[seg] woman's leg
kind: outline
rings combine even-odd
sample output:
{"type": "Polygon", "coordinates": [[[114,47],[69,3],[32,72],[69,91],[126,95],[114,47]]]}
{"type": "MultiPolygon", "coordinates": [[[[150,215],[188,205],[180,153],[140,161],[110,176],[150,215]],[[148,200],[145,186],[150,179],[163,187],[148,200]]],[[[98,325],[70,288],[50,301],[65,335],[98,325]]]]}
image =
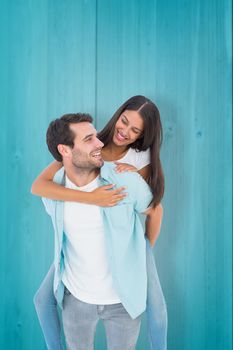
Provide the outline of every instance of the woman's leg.
{"type": "Polygon", "coordinates": [[[33,300],[39,320],[44,336],[47,347],[50,350],[63,350],[61,339],[61,329],[59,317],[57,307],[57,303],[54,294],[53,290],[54,270],[54,265],[52,265],[49,270],[41,285],[35,295],[33,300]]]}
{"type": "Polygon", "coordinates": [[[146,240],[146,247],[147,269],[148,284],[147,299],[147,305],[146,312],[147,320],[149,335],[149,339],[150,345],[152,350],[167,350],[167,312],[166,305],[162,290],[157,272],[153,253],[152,248],[148,240],[146,240]]]}

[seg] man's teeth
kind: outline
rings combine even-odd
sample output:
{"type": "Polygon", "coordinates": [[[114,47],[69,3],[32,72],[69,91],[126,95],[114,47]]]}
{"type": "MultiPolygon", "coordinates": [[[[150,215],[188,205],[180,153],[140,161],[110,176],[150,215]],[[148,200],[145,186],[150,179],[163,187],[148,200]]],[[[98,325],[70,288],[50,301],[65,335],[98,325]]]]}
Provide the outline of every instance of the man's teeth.
{"type": "Polygon", "coordinates": [[[97,152],[92,153],[93,158],[94,157],[98,157],[101,156],[101,152],[99,151],[97,152]]]}

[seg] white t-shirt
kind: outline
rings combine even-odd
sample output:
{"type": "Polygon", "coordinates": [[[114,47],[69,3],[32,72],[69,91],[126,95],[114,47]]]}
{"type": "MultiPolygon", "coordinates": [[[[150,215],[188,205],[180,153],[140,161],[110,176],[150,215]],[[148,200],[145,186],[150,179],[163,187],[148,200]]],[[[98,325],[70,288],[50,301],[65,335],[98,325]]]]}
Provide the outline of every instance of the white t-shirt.
{"type": "Polygon", "coordinates": [[[150,151],[149,147],[146,151],[141,151],[139,152],[134,149],[130,148],[129,149],[127,152],[121,159],[117,160],[117,162],[126,163],[134,166],[139,170],[146,166],[150,164],[150,151]]]}
{"type": "MultiPolygon", "coordinates": [[[[62,280],[64,284],[73,295],[80,300],[87,303],[103,305],[119,303],[121,302],[113,286],[113,281],[107,259],[107,254],[104,231],[103,222],[99,206],[85,204],[76,202],[64,202],[64,229],[66,241],[64,245],[64,258],[65,268],[62,280]]],[[[69,180],[66,175],[66,187],[89,192],[99,187],[99,177],[95,178],[92,182],[87,185],[82,187],[78,187],[69,180]]]]}

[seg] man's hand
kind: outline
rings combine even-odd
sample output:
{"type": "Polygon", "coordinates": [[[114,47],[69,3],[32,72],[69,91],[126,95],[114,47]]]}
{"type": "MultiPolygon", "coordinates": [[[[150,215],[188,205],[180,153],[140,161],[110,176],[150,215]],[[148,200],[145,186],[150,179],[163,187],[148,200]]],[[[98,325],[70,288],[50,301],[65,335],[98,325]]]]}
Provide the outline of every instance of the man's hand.
{"type": "Polygon", "coordinates": [[[92,195],[91,198],[90,204],[92,204],[103,207],[111,207],[116,205],[116,204],[127,196],[127,193],[123,193],[121,192],[125,190],[125,187],[121,187],[117,189],[113,190],[112,188],[116,185],[113,184],[109,185],[102,186],[96,189],[89,193],[92,195]]]}

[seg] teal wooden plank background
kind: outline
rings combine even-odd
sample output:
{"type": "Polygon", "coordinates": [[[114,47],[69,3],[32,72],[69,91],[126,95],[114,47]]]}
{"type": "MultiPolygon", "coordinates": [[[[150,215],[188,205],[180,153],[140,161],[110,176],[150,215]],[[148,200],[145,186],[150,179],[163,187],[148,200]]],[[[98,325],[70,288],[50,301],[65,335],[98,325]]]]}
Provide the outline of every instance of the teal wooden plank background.
{"type": "MultiPolygon", "coordinates": [[[[232,87],[231,26],[232,20],[230,0],[195,1],[91,0],[47,1],[1,0],[0,41],[1,102],[2,122],[0,145],[2,150],[3,167],[1,185],[1,229],[0,256],[1,272],[0,349],[41,350],[45,347],[31,299],[52,261],[53,243],[52,227],[39,199],[30,195],[31,183],[40,170],[51,160],[45,145],[45,134],[49,121],[66,112],[83,111],[91,113],[95,118],[96,125],[99,130],[124,100],[135,94],[144,94],[153,99],[159,107],[164,128],[164,139],[162,157],[166,179],[166,191],[164,199],[164,218],[161,235],[154,250],[160,277],[167,303],[169,320],[168,350],[232,350],[232,201],[231,164],[232,118],[231,105],[232,87]]],[[[145,326],[143,325],[137,350],[148,349],[145,326]]],[[[96,344],[98,350],[106,348],[103,329],[99,326],[96,344]]]]}

